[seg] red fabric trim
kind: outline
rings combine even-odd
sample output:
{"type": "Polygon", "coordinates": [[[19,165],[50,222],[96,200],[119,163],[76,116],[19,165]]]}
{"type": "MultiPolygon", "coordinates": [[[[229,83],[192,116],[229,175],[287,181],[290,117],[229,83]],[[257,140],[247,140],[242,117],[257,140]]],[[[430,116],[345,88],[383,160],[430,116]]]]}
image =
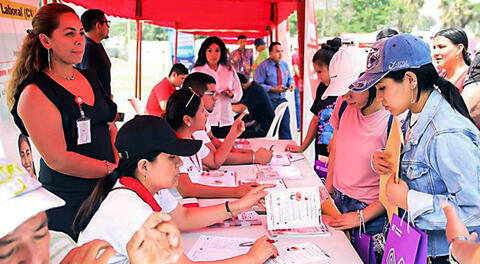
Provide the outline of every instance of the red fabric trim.
{"type": "Polygon", "coordinates": [[[129,189],[133,191],[146,203],[151,207],[154,212],[160,212],[162,209],[153,196],[147,189],[146,187],[137,180],[131,177],[121,177],[119,181],[123,185],[129,189]]]}

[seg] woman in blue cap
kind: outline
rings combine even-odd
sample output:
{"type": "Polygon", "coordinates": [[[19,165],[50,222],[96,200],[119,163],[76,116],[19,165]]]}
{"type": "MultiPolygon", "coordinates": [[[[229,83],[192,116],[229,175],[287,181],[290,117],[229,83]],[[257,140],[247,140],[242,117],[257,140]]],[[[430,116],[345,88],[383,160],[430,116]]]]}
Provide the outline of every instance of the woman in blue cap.
{"type": "MultiPolygon", "coordinates": [[[[367,61],[367,72],[351,85],[351,89],[361,91],[376,85],[377,97],[392,114],[397,115],[409,111],[403,127],[405,143],[401,156],[400,173],[401,181],[395,184],[392,177],[387,184],[386,193],[391,203],[409,212],[416,226],[428,234],[428,253],[431,263],[448,263],[449,244],[458,239],[465,239],[460,237],[447,241],[445,234],[446,219],[440,205],[440,201],[447,200],[453,205],[470,232],[480,230],[480,194],[479,190],[480,174],[480,133],[473,122],[457,88],[452,84],[439,76],[432,63],[429,46],[423,41],[411,35],[401,34],[388,39],[377,41],[373,46],[367,61]]],[[[378,150],[373,157],[374,169],[381,174],[392,174],[392,164],[386,161],[390,154],[378,150]]]]}

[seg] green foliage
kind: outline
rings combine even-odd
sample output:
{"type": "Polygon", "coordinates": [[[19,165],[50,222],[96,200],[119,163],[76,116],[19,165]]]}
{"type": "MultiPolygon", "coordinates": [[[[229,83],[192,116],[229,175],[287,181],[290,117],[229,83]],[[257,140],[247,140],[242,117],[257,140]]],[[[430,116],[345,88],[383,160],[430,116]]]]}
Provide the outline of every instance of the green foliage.
{"type": "Polygon", "coordinates": [[[478,33],[478,21],[480,18],[480,3],[469,0],[441,0],[440,7],[443,11],[441,19],[443,28],[454,27],[464,28],[468,27],[472,29],[474,32],[478,33]]]}
{"type": "MultiPolygon", "coordinates": [[[[122,21],[116,22],[111,24],[110,32],[110,36],[120,36],[125,38],[126,41],[129,37],[130,40],[135,40],[136,36],[136,23],[133,19],[128,21],[122,21]]],[[[150,41],[159,40],[168,40],[168,36],[167,29],[162,27],[146,23],[143,23],[143,35],[142,39],[150,41]]]]}

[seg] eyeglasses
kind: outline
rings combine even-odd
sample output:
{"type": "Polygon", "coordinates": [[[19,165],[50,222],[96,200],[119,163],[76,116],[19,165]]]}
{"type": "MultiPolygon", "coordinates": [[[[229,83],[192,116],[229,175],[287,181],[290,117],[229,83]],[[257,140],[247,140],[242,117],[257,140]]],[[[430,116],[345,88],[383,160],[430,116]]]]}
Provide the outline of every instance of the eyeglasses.
{"type": "Polygon", "coordinates": [[[191,97],[190,98],[187,103],[186,102],[185,108],[187,108],[193,99],[195,95],[196,96],[200,98],[200,96],[196,94],[194,90],[190,87],[188,87],[192,93],[191,97]]]}
{"type": "Polygon", "coordinates": [[[215,96],[216,92],[214,91],[208,91],[203,94],[206,95],[215,96]]]}
{"type": "Polygon", "coordinates": [[[102,24],[107,24],[108,27],[110,27],[110,25],[111,21],[107,20],[103,20],[98,22],[102,24]]]}

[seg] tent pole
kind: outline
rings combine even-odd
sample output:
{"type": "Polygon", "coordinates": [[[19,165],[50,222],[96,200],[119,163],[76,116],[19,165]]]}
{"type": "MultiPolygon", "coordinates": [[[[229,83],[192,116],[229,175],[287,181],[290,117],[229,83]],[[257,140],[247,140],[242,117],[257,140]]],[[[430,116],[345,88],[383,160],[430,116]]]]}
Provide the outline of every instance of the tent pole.
{"type": "Polygon", "coordinates": [[[300,107],[301,111],[300,118],[301,122],[300,123],[300,144],[303,140],[303,122],[304,118],[303,114],[304,104],[304,77],[305,71],[304,67],[305,53],[305,28],[306,20],[305,22],[306,8],[306,0],[299,0],[297,6],[297,19],[298,41],[299,68],[300,76],[300,80],[303,80],[300,83],[300,107]]]}
{"type": "Polygon", "coordinates": [[[175,55],[174,59],[174,63],[178,63],[178,23],[175,23],[175,47],[174,54],[175,52],[174,57],[175,55]]]}
{"type": "Polygon", "coordinates": [[[137,19],[136,22],[136,57],[135,78],[135,96],[136,98],[141,99],[141,64],[142,58],[141,54],[142,48],[142,25],[141,21],[137,19]]]}

